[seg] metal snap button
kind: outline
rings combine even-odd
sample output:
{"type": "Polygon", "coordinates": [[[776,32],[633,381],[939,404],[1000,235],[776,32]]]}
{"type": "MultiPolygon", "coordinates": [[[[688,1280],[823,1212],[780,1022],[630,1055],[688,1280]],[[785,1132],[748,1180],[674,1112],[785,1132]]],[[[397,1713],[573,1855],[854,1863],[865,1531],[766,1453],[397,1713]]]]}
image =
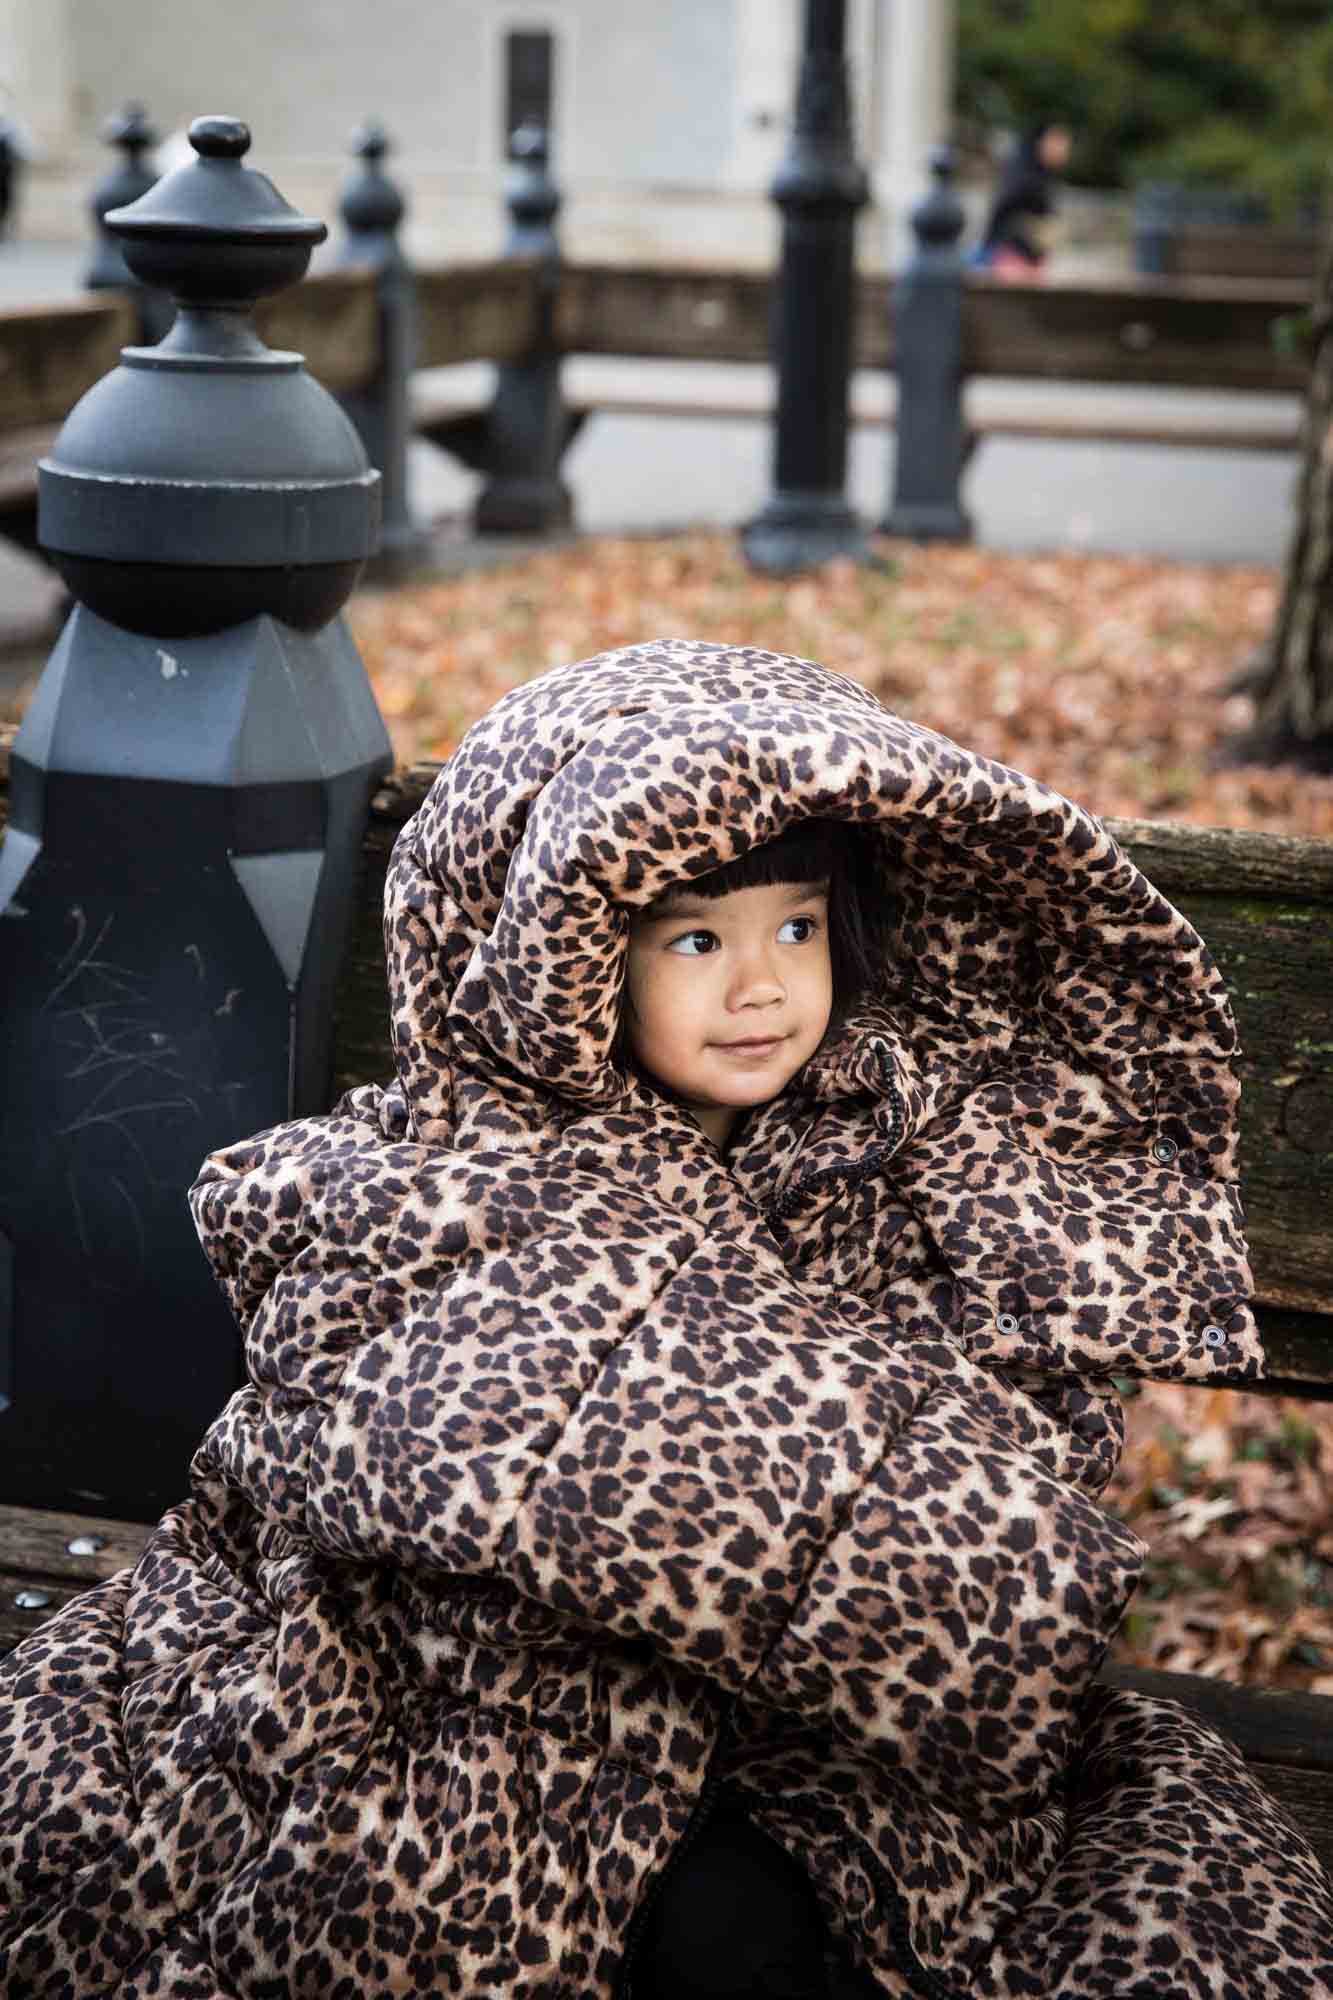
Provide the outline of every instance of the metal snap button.
{"type": "Polygon", "coordinates": [[[1163,1164],[1170,1164],[1177,1156],[1178,1148],[1174,1141],[1166,1138],[1160,1138],[1154,1142],[1151,1149],[1154,1157],[1163,1164]]]}
{"type": "Polygon", "coordinates": [[[1016,1334],[1020,1329],[1020,1322],[1017,1316],[1009,1313],[1002,1313],[997,1316],[996,1325],[999,1332],[1006,1335],[1016,1334]]]}
{"type": "Polygon", "coordinates": [[[1203,1338],[1206,1345],[1215,1349],[1224,1346],[1227,1342],[1227,1335],[1224,1329],[1218,1325],[1210,1325],[1204,1329],[1203,1338]]]}

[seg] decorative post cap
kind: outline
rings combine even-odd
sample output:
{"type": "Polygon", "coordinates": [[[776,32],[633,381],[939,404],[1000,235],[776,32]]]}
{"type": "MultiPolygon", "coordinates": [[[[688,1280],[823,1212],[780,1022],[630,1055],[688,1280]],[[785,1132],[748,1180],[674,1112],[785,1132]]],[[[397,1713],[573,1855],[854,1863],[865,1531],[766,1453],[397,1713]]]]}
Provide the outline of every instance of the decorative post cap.
{"type": "Polygon", "coordinates": [[[513,129],[509,137],[508,146],[508,156],[511,161],[537,167],[546,167],[549,161],[549,135],[545,126],[534,120],[528,120],[513,129]]]}
{"type": "Polygon", "coordinates": [[[134,204],[108,212],[105,223],[122,243],[127,264],[144,282],[165,287],[183,301],[252,301],[296,282],[305,273],[312,249],[327,236],[327,225],[294,211],[264,174],[240,164],[251,143],[250,129],[239,119],[207,115],[193,120],[187,137],[199,158],[166,175],[134,204]]]}
{"type": "MultiPolygon", "coordinates": [[[[157,142],[158,135],[148,122],[143,104],[131,102],[102,124],[100,135],[105,144],[116,149],[119,157],[95,185],[88,205],[96,228],[94,251],[83,280],[87,289],[130,289],[136,283],[126,264],[119,245],[104,221],[107,213],[137,201],[153,186],[158,176],[144,157],[157,142]]],[[[160,337],[170,324],[171,308],[165,297],[157,298],[140,290],[140,325],[147,337],[160,337]]]]}
{"type": "Polygon", "coordinates": [[[385,172],[382,163],[392,147],[385,129],[377,120],[367,120],[351,135],[350,150],[363,165],[350,174],[340,199],[339,212],[344,226],[355,237],[366,238],[392,235],[404,218],[406,206],[402,193],[385,172]]]}
{"type": "Polygon", "coordinates": [[[559,250],[553,225],[561,204],[559,191],[549,171],[550,139],[546,126],[531,119],[517,126],[510,134],[507,151],[510,164],[505,199],[512,225],[505,251],[510,255],[556,256],[559,250]]]}
{"type": "Polygon", "coordinates": [[[255,300],[299,280],[327,227],[293,210],[263,174],[243,166],[250,130],[236,118],[195,119],[188,136],[197,157],[106,218],[136,276],[171,292],[179,307],[172,329],[158,346],[125,348],[119,365],[80,399],[39,468],[39,535],[75,596],[118,626],[164,635],[212,632],[265,612],[301,629],[316,629],[344,603],[378,534],[379,484],[353,427],[335,399],[305,372],[300,355],[267,349],[248,317],[255,300]]]}
{"type": "Polygon", "coordinates": [[[924,197],[912,207],[910,219],[920,250],[943,250],[955,244],[963,231],[965,218],[963,206],[953,187],[956,164],[952,146],[940,145],[932,149],[928,163],[933,185],[924,197]]]}
{"type": "Polygon", "coordinates": [[[129,165],[137,166],[141,153],[157,144],[160,136],[148,121],[143,103],[131,101],[104,122],[100,135],[103,141],[122,150],[129,165]]]}

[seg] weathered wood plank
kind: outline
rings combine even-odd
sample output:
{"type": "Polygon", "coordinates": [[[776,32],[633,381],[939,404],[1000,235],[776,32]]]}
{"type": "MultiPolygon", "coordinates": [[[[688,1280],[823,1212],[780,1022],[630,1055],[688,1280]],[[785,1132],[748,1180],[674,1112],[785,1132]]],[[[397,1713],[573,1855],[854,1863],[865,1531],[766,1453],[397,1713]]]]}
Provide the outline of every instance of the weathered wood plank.
{"type": "MultiPolygon", "coordinates": [[[[969,283],[964,302],[964,359],[967,372],[1062,379],[1300,390],[1308,370],[1300,351],[1281,351],[1274,341],[1275,322],[1302,309],[1304,287],[1185,281],[1090,286],[998,285],[981,278],[969,283]]],[[[770,357],[771,276],[757,271],[568,265],[562,269],[553,303],[554,336],[565,351],[762,362],[770,357]]],[[[133,308],[122,294],[0,314],[0,431],[60,421],[84,391],[115,364],[120,348],[134,337],[133,308]]],[[[518,358],[531,345],[540,324],[542,281],[538,264],[507,259],[425,269],[418,273],[418,366],[518,358]]],[[[367,383],[376,367],[379,322],[372,277],[362,270],[329,270],[258,305],[255,321],[268,344],[302,353],[313,375],[335,391],[349,391],[367,383]]],[[[884,277],[860,278],[854,300],[854,352],[860,366],[888,369],[893,363],[891,283],[884,277]]]]}
{"type": "Polygon", "coordinates": [[[1262,1758],[1268,1765],[1301,1768],[1333,1777],[1333,1697],[1267,1688],[1241,1686],[1207,1677],[1156,1671],[1111,1663],[1106,1665],[1098,1678],[1109,1685],[1183,1703],[1233,1741],[1247,1758],[1262,1758]]]}
{"type": "Polygon", "coordinates": [[[1150,281],[1092,286],[1013,285],[978,276],[968,283],[963,306],[963,359],[966,373],[1239,390],[1303,391],[1309,374],[1308,356],[1297,346],[1290,351],[1278,343],[1277,322],[1299,315],[1308,303],[1309,286],[1273,283],[1263,286],[1227,281],[1150,281]]]}
{"type": "Polygon", "coordinates": [[[43,1624],[59,1607],[101,1579],[109,1577],[136,1560],[152,1529],[145,1525],[71,1514],[0,1506],[0,1654],[43,1624]]]}
{"type": "Polygon", "coordinates": [[[709,269],[670,270],[594,265],[563,266],[553,314],[556,341],[565,351],[712,360],[767,360],[769,353],[771,278],[764,272],[709,269]]]}
{"type": "Polygon", "coordinates": [[[378,365],[379,319],[373,274],[360,268],[322,272],[275,296],[260,301],[255,310],[255,325],[262,339],[271,347],[301,353],[310,372],[326,387],[337,393],[358,389],[372,378],[378,365]]]}
{"type": "Polygon", "coordinates": [[[1108,1664],[1098,1677],[1106,1684],[1181,1703],[1238,1746],[1258,1778],[1309,1841],[1326,1869],[1333,1873],[1333,1697],[1237,1685],[1200,1676],[1175,1674],[1108,1664]]]}
{"type": "MultiPolygon", "coordinates": [[[[117,365],[121,348],[134,342],[137,332],[133,305],[126,294],[106,292],[67,302],[0,312],[0,432],[23,431],[60,423],[87,389],[117,365]]],[[[303,353],[312,372],[332,389],[353,389],[373,375],[377,357],[378,325],[373,279],[363,271],[334,271],[313,277],[256,307],[256,325],[269,345],[303,353]]]]}
{"type": "Polygon", "coordinates": [[[1169,225],[1162,241],[1164,275],[1180,278],[1225,276],[1255,282],[1278,280],[1312,283],[1317,264],[1319,241],[1317,231],[1239,225],[1190,223],[1169,225]]]}
{"type": "MultiPolygon", "coordinates": [[[[1092,286],[1011,285],[978,278],[966,287],[963,317],[964,368],[970,374],[1245,389],[1302,390],[1309,369],[1303,355],[1278,348],[1274,322],[1301,311],[1309,288],[1298,285],[1150,281],[1092,286]]],[[[771,279],[767,273],[709,268],[656,269],[572,264],[561,271],[555,314],[556,338],[565,351],[759,362],[770,356],[771,279]]],[[[888,368],[894,363],[890,280],[883,277],[858,279],[854,307],[854,354],[858,366],[888,368]]]]}
{"type": "Polygon", "coordinates": [[[481,359],[516,360],[533,344],[538,332],[541,301],[541,274],[538,262],[509,259],[420,270],[417,274],[417,366],[424,369],[481,359]]]}
{"type": "Polygon", "coordinates": [[[117,364],[120,348],[135,337],[135,321],[129,301],[121,294],[102,294],[64,303],[7,309],[0,316],[0,432],[59,422],[92,384],[117,364]]]}

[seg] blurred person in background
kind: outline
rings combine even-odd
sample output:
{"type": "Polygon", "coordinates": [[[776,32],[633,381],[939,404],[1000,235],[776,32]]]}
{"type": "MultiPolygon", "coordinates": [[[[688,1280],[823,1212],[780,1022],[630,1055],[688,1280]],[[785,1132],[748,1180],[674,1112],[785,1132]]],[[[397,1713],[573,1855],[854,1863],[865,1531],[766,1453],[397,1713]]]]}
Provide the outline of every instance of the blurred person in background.
{"type": "Polygon", "coordinates": [[[982,241],[971,259],[973,265],[1004,279],[1030,280],[1039,274],[1047,258],[1046,238],[1056,202],[1055,180],[1067,164],[1073,143],[1069,127],[1049,120],[1034,127],[1021,138],[1005,168],[992,201],[982,241]]]}

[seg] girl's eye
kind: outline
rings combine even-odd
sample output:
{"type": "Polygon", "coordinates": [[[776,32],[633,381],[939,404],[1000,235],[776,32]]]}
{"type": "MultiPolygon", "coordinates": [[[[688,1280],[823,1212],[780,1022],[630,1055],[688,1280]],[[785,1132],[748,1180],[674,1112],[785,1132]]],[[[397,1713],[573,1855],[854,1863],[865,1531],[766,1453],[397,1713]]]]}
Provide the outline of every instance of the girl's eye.
{"type": "Polygon", "coordinates": [[[704,955],[717,948],[718,941],[715,934],[707,930],[694,930],[671,941],[668,949],[681,955],[704,955]]]}
{"type": "Polygon", "coordinates": [[[817,920],[809,916],[797,916],[787,920],[781,927],[778,934],[780,941],[801,944],[809,941],[817,931],[817,920]]]}

